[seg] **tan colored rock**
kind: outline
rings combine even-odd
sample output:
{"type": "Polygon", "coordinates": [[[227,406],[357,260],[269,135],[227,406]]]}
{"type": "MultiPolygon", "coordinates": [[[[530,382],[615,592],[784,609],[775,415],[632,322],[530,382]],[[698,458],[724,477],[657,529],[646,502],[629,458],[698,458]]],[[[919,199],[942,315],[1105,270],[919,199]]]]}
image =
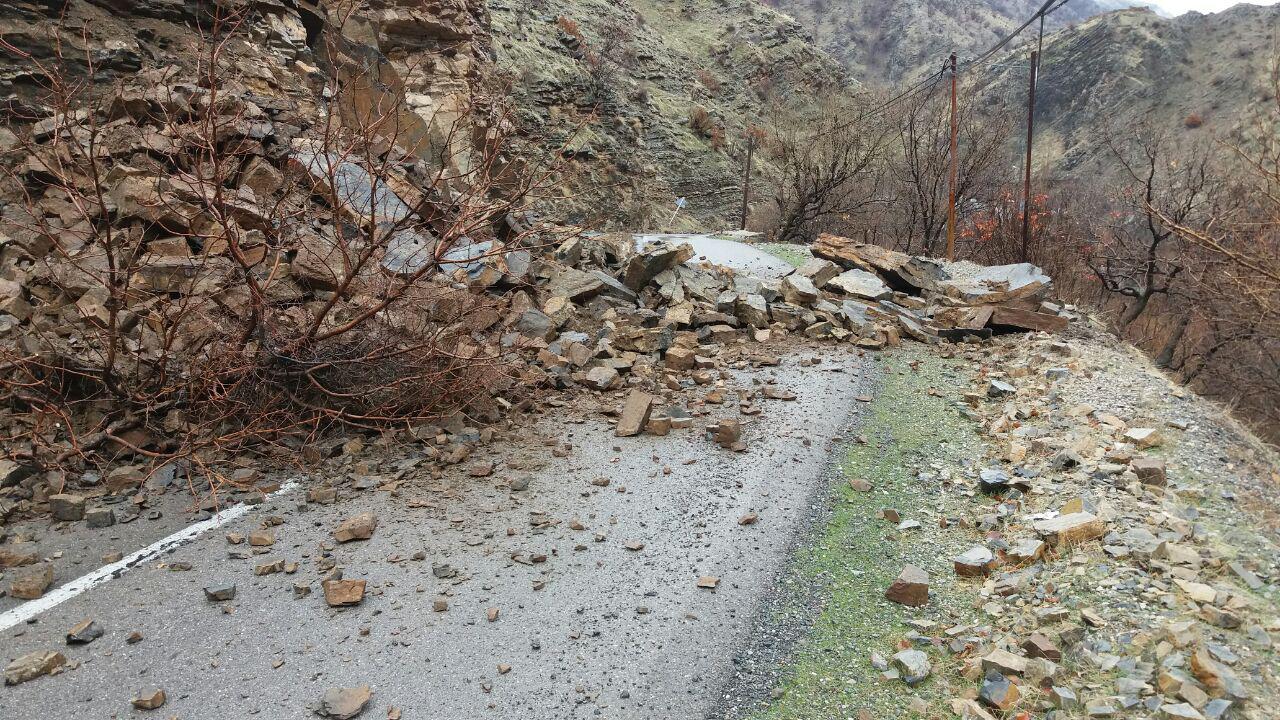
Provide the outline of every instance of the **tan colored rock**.
{"type": "Polygon", "coordinates": [[[928,604],[929,580],[927,572],[916,566],[908,564],[902,570],[899,575],[886,591],[885,595],[887,599],[904,605],[916,607],[928,604]]]}
{"type": "Polygon", "coordinates": [[[1055,518],[1033,522],[1033,529],[1043,537],[1052,545],[1069,545],[1081,543],[1101,537],[1105,534],[1105,523],[1099,518],[1088,512],[1081,512],[1062,515],[1055,518]]]}
{"type": "Polygon", "coordinates": [[[653,396],[639,390],[633,389],[629,394],[615,429],[615,435],[619,437],[629,437],[639,435],[645,427],[649,420],[654,400],[653,396]]]}
{"type": "Polygon", "coordinates": [[[322,583],[322,587],[327,604],[332,607],[339,607],[357,605],[363,600],[366,588],[366,580],[327,580],[322,583]]]}
{"type": "Polygon", "coordinates": [[[32,652],[17,658],[7,665],[4,670],[5,684],[10,685],[20,684],[57,671],[66,664],[66,658],[60,652],[49,650],[32,652]]]}
{"type": "Polygon", "coordinates": [[[357,540],[366,540],[372,537],[377,525],[377,516],[372,512],[364,512],[343,521],[333,533],[334,539],[341,543],[357,540]]]}
{"type": "Polygon", "coordinates": [[[9,592],[12,597],[25,600],[32,600],[40,598],[52,584],[54,579],[54,572],[52,564],[48,562],[41,562],[32,567],[26,568],[13,572],[9,592]]]}

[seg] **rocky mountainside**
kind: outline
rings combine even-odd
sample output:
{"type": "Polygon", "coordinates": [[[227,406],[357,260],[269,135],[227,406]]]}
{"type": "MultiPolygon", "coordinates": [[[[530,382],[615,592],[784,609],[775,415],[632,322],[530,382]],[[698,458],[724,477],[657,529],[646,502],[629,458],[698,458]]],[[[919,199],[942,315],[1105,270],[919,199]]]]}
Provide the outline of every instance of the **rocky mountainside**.
{"type": "MultiPolygon", "coordinates": [[[[1274,28],[1280,27],[1280,6],[1241,5],[1220,13],[1205,15],[1192,13],[1169,19],[1144,8],[1105,14],[1047,37],[1037,91],[1037,163],[1065,175],[1089,172],[1093,162],[1104,159],[1108,133],[1127,138],[1135,128],[1145,123],[1179,141],[1195,141],[1255,131],[1258,113],[1264,110],[1272,96],[1271,70],[1275,61],[1274,28]]],[[[978,82],[987,88],[979,102],[993,108],[1021,108],[1026,99],[1026,50],[1016,50],[994,64],[992,73],[978,82]]]]}
{"type": "MultiPolygon", "coordinates": [[[[908,2],[889,0],[763,0],[768,4],[799,19],[814,35],[819,45],[845,64],[853,76],[868,83],[893,83],[913,75],[955,50],[964,58],[986,48],[1030,18],[1042,4],[1042,0],[963,0],[957,3],[938,0],[912,0],[908,2]]],[[[1068,3],[1052,15],[1046,27],[1054,29],[1112,9],[1116,2],[1082,0],[1068,3]]]]}
{"type": "MultiPolygon", "coordinates": [[[[670,223],[676,198],[686,198],[689,206],[674,221],[692,217],[695,227],[722,226],[738,220],[746,126],[764,122],[769,107],[801,105],[847,86],[840,64],[819,49],[798,21],[748,0],[673,3],[660,0],[493,0],[489,1],[498,67],[508,74],[527,129],[545,136],[548,151],[562,147],[569,160],[561,209],[569,208],[567,219],[594,226],[601,224],[643,230],[670,223]]],[[[757,155],[758,166],[767,170],[768,159],[757,155]]]]}

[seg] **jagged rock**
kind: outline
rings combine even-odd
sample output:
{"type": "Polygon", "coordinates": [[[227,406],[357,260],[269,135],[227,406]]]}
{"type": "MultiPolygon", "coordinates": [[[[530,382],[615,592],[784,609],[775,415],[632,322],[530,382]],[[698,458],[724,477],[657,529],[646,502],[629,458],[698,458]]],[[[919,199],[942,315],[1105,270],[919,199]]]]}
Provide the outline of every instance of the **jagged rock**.
{"type": "Polygon", "coordinates": [[[1167,703],[1160,706],[1160,717],[1169,720],[1206,720],[1204,716],[1194,707],[1187,703],[1171,704],[1167,703]]]}
{"type": "Polygon", "coordinates": [[[136,696],[131,699],[131,704],[136,708],[143,710],[150,710],[159,708],[165,704],[166,700],[166,695],[163,689],[156,688],[149,688],[141,691],[136,696]]]}
{"type": "Polygon", "coordinates": [[[915,649],[908,649],[895,654],[892,658],[893,664],[900,669],[902,679],[908,685],[913,687],[921,683],[930,675],[932,668],[926,653],[915,649]]]}
{"type": "Polygon", "coordinates": [[[349,720],[358,716],[362,713],[372,696],[372,691],[369,685],[363,685],[353,688],[331,688],[325,691],[315,709],[316,714],[334,720],[349,720]]]}
{"type": "Polygon", "coordinates": [[[990,573],[995,563],[995,558],[992,552],[985,546],[979,545],[954,558],[954,568],[957,575],[964,577],[982,577],[990,573]]]}
{"type": "Polygon", "coordinates": [[[85,515],[86,501],[85,496],[66,493],[50,495],[49,500],[51,513],[56,520],[67,521],[78,521],[83,519],[85,515]]]}
{"type": "Polygon", "coordinates": [[[212,602],[220,602],[233,600],[236,595],[237,589],[235,584],[231,583],[208,586],[202,589],[206,599],[212,602]]]}
{"type": "Polygon", "coordinates": [[[16,685],[57,671],[66,664],[66,658],[60,652],[47,650],[32,652],[17,658],[8,664],[4,670],[5,685],[16,685]]]}
{"type": "Polygon", "coordinates": [[[748,326],[760,328],[765,328],[769,326],[771,319],[768,305],[763,296],[756,294],[748,294],[740,298],[735,302],[734,311],[738,319],[748,326]]]}
{"type": "Polygon", "coordinates": [[[12,577],[8,594],[12,597],[27,600],[33,600],[42,597],[47,589],[52,585],[54,578],[54,572],[52,563],[42,562],[30,567],[24,568],[11,573],[12,577]]]}
{"type": "Polygon", "coordinates": [[[619,373],[614,368],[607,366],[598,366],[589,370],[582,381],[582,384],[594,390],[603,391],[612,389],[622,382],[619,373]]]}
{"type": "Polygon", "coordinates": [[[84,518],[88,527],[98,529],[113,526],[116,522],[116,517],[113,509],[109,508],[102,507],[91,509],[87,511],[84,518]]]}
{"type": "Polygon", "coordinates": [[[810,258],[793,272],[803,277],[808,278],[815,287],[823,288],[834,278],[840,274],[840,268],[830,261],[819,258],[810,258]]]}
{"type": "Polygon", "coordinates": [[[992,670],[986,674],[979,692],[979,700],[989,706],[1001,711],[1006,711],[1015,705],[1020,698],[1020,693],[1016,685],[997,671],[992,670]]]}
{"type": "Polygon", "coordinates": [[[818,290],[808,278],[792,274],[782,278],[782,294],[787,303],[800,306],[808,306],[817,301],[820,296],[818,290]]]}
{"type": "Polygon", "coordinates": [[[66,641],[68,645],[81,644],[87,644],[101,637],[104,633],[102,627],[95,621],[91,619],[85,619],[68,630],[66,634],[66,641]]]}
{"type": "Polygon", "coordinates": [[[1060,661],[1062,657],[1061,651],[1050,639],[1039,633],[1033,633],[1022,643],[1022,647],[1027,656],[1033,658],[1042,658],[1056,662],[1060,661]]]}
{"type": "Polygon", "coordinates": [[[1166,467],[1164,460],[1156,458],[1136,458],[1129,464],[1141,483],[1154,486],[1167,486],[1166,467]]]}
{"type": "Polygon", "coordinates": [[[683,243],[678,246],[663,244],[652,246],[632,256],[627,262],[622,279],[623,283],[628,289],[638,292],[646,286],[660,273],[684,262],[693,256],[694,250],[689,244],[683,243]]]}
{"type": "Polygon", "coordinates": [[[366,588],[366,580],[331,579],[321,582],[326,602],[331,607],[340,607],[358,605],[363,599],[366,588]]]}
{"type": "Polygon", "coordinates": [[[364,512],[343,521],[333,533],[333,537],[340,543],[349,542],[355,540],[366,540],[372,537],[377,525],[377,516],[372,512],[364,512]]]}
{"type": "Polygon", "coordinates": [[[998,380],[991,380],[988,385],[987,392],[988,397],[996,398],[1001,397],[1011,396],[1016,394],[1017,390],[1014,386],[1006,382],[998,380]]]}
{"type": "Polygon", "coordinates": [[[927,572],[916,566],[907,564],[902,570],[899,575],[885,592],[886,599],[908,606],[922,606],[928,603],[929,579],[927,572]]]}
{"type": "Polygon", "coordinates": [[[4,545],[0,545],[0,570],[25,566],[34,564],[40,560],[35,544],[30,542],[14,542],[4,545]]]}
{"type": "Polygon", "coordinates": [[[1151,428],[1130,428],[1123,436],[1126,441],[1132,443],[1136,446],[1143,449],[1159,446],[1163,442],[1163,438],[1160,434],[1158,430],[1151,428]]]}

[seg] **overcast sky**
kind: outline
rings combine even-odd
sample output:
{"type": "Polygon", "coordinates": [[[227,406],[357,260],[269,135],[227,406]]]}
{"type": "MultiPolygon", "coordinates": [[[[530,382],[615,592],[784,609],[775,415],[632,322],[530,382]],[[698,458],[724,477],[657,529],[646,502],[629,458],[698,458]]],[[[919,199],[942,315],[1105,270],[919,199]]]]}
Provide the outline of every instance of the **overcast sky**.
{"type": "MultiPolygon", "coordinates": [[[[1193,10],[1205,13],[1216,12],[1238,4],[1239,0],[1153,0],[1159,5],[1173,14],[1180,14],[1193,10]]],[[[1263,5],[1272,5],[1280,0],[1250,0],[1250,4],[1263,5]]]]}

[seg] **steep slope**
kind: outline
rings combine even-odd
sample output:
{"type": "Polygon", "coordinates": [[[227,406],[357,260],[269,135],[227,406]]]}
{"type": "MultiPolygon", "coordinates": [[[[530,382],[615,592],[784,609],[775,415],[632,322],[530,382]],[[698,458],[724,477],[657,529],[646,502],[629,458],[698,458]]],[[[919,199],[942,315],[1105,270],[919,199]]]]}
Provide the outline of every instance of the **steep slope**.
{"type": "MultiPolygon", "coordinates": [[[[1066,175],[1087,171],[1093,161],[1104,157],[1108,132],[1124,138],[1143,123],[1177,140],[1193,141],[1248,131],[1256,125],[1256,112],[1272,97],[1271,68],[1276,59],[1274,44],[1280,23],[1280,6],[1239,5],[1225,12],[1208,15],[1193,13],[1173,18],[1162,17],[1149,10],[1137,9],[1107,14],[1047,37],[1037,94],[1037,163],[1066,175]]],[[[1014,51],[995,64],[980,102],[991,108],[1020,108],[1026,100],[1026,51],[1014,51]]]]}
{"type": "MultiPolygon", "coordinates": [[[[854,76],[867,82],[892,83],[908,77],[951,51],[967,56],[987,47],[1031,17],[1042,4],[1042,0],[911,0],[904,2],[893,0],[762,0],[768,4],[794,16],[815,35],[818,45],[842,61],[854,76]]],[[[1047,28],[1055,28],[1112,9],[1092,0],[1069,2],[1050,17],[1047,28]]]]}
{"type": "MultiPolygon", "coordinates": [[[[661,0],[547,0],[534,4],[495,0],[489,1],[498,65],[510,75],[513,96],[523,109],[522,120],[533,134],[544,134],[549,151],[566,142],[565,198],[556,204],[569,220],[594,225],[624,226],[641,230],[669,224],[677,198],[687,198],[688,206],[675,219],[690,218],[700,227],[724,225],[738,220],[746,126],[764,122],[771,108],[803,104],[844,89],[847,83],[839,63],[819,50],[799,23],[752,0],[672,3],[661,0]]],[[[757,156],[762,171],[768,172],[767,158],[757,156]]]]}

